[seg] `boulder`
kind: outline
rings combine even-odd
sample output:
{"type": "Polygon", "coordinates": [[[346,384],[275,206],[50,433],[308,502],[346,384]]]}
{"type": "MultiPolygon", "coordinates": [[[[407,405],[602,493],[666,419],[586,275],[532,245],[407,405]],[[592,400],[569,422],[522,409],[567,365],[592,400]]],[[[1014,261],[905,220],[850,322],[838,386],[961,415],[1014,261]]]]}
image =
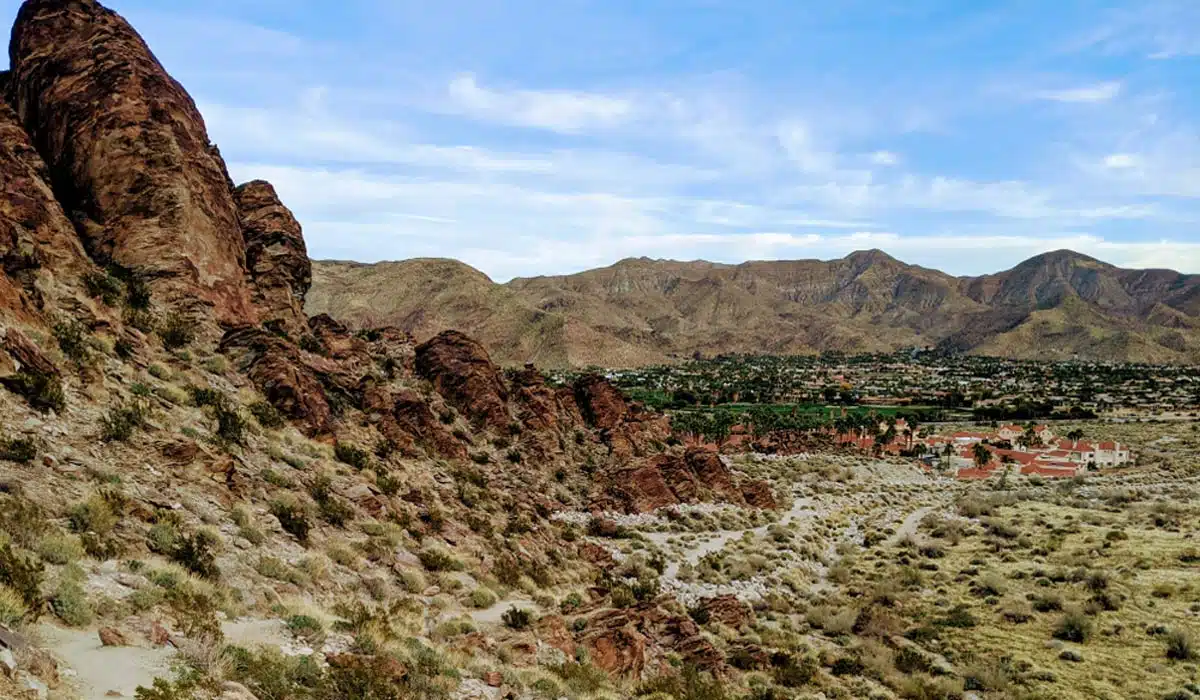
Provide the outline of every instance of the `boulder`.
{"type": "Polygon", "coordinates": [[[104,627],[99,630],[98,635],[102,645],[106,647],[123,647],[129,645],[128,638],[119,630],[112,627],[104,627]]]}
{"type": "Polygon", "coordinates": [[[119,15],[93,0],[26,0],[17,15],[9,48],[8,98],[53,177],[53,188],[91,255],[96,259],[110,260],[147,275],[156,298],[174,308],[198,312],[198,318],[243,325],[257,321],[244,266],[245,248],[228,174],[218,150],[210,143],[202,117],[188,94],[166,72],[136,31],[119,15]]]}
{"type": "Polygon", "coordinates": [[[722,595],[701,600],[698,607],[705,613],[711,621],[715,621],[736,629],[748,624],[753,624],[754,620],[753,610],[750,606],[733,595],[722,595]]]}
{"type": "Polygon", "coordinates": [[[508,408],[508,390],[502,378],[499,368],[492,363],[486,350],[476,341],[457,331],[445,331],[417,348],[415,365],[418,375],[431,382],[439,394],[477,426],[499,432],[506,430],[512,421],[508,408]]]}

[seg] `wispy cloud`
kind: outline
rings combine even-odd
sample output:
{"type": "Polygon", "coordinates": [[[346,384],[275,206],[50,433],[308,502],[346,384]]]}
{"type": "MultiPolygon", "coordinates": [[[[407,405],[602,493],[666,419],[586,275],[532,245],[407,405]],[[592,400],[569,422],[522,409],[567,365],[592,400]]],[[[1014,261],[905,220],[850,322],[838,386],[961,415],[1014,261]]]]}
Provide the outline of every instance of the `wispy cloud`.
{"type": "Polygon", "coordinates": [[[1122,91],[1122,83],[1118,81],[1108,81],[1089,85],[1053,90],[1043,90],[1035,91],[1032,95],[1035,99],[1067,103],[1098,103],[1107,102],[1118,97],[1122,91]]]}
{"type": "Polygon", "coordinates": [[[610,128],[628,121],[635,116],[635,105],[629,98],[595,93],[560,90],[530,90],[526,89],[504,90],[488,88],[480,85],[474,74],[464,74],[453,78],[448,87],[449,107],[471,116],[511,125],[538,128],[567,133],[572,133],[595,128],[610,128]]]}

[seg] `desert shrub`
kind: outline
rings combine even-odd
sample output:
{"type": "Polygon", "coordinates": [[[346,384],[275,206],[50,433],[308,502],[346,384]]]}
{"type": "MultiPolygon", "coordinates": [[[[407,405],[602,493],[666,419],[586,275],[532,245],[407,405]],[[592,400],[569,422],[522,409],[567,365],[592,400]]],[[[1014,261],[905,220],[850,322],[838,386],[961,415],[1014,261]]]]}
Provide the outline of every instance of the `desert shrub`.
{"type": "Polygon", "coordinates": [[[94,614],[83,588],[78,581],[67,577],[60,584],[50,599],[51,607],[55,614],[67,625],[73,627],[82,627],[91,623],[94,614]]]}
{"type": "Polygon", "coordinates": [[[730,696],[719,679],[701,671],[689,664],[683,668],[679,675],[664,675],[642,682],[634,692],[635,697],[647,699],[672,698],[678,700],[729,700],[730,696]]]}
{"type": "Polygon", "coordinates": [[[1092,623],[1085,615],[1078,611],[1067,611],[1055,626],[1052,633],[1054,638],[1076,643],[1085,643],[1092,633],[1092,623]]]}
{"type": "Polygon", "coordinates": [[[1031,602],[1033,609],[1039,612],[1046,612],[1061,611],[1063,608],[1063,602],[1061,596],[1056,593],[1038,593],[1032,597],[1031,602]]]}
{"type": "Polygon", "coordinates": [[[192,385],[188,385],[187,390],[193,404],[198,407],[216,406],[224,402],[225,398],[218,390],[208,387],[203,387],[192,385]]]}
{"type": "Polygon", "coordinates": [[[0,584],[0,625],[12,627],[21,621],[29,612],[29,608],[21,594],[7,586],[0,584]]]}
{"type": "Polygon", "coordinates": [[[808,657],[798,658],[794,655],[782,652],[777,652],[772,655],[770,660],[773,678],[777,684],[790,688],[796,688],[804,686],[810,683],[816,675],[818,665],[816,660],[808,657]]]}
{"type": "Polygon", "coordinates": [[[220,575],[213,550],[218,541],[217,535],[205,530],[200,530],[190,535],[180,538],[170,553],[172,559],[193,573],[207,579],[217,579],[220,575]]]}
{"type": "Polygon", "coordinates": [[[279,521],[282,528],[301,542],[307,542],[309,532],[311,525],[308,518],[307,510],[296,498],[282,498],[271,502],[270,511],[279,521]]]}
{"type": "Polygon", "coordinates": [[[113,507],[114,501],[103,494],[97,493],[70,508],[68,512],[68,518],[71,528],[78,533],[86,533],[90,532],[102,536],[110,533],[119,521],[119,517],[113,507]]]}
{"type": "Polygon", "coordinates": [[[0,460],[26,464],[36,459],[38,448],[37,443],[31,438],[0,438],[0,460]]]}
{"type": "Polygon", "coordinates": [[[44,573],[44,565],[40,562],[19,553],[9,544],[2,544],[0,548],[0,585],[16,592],[31,610],[39,609],[42,602],[41,589],[44,573]]]}
{"type": "Polygon", "coordinates": [[[138,401],[134,401],[114,407],[101,419],[101,439],[105,442],[124,442],[131,438],[135,430],[145,426],[149,410],[145,403],[138,401]]]}
{"type": "Polygon", "coordinates": [[[63,534],[55,534],[44,538],[38,543],[36,551],[43,561],[57,565],[66,565],[79,560],[84,556],[84,550],[78,539],[72,536],[63,534]]]}
{"type": "Polygon", "coordinates": [[[523,457],[520,451],[514,448],[511,448],[506,453],[506,459],[510,462],[514,464],[519,464],[523,461],[523,457]]]}
{"type": "Polygon", "coordinates": [[[1191,636],[1184,630],[1178,629],[1170,631],[1166,636],[1166,656],[1170,659],[1180,661],[1191,661],[1196,659],[1200,654],[1198,654],[1191,636]]]}
{"type": "Polygon", "coordinates": [[[370,464],[370,456],[368,452],[362,448],[351,444],[339,441],[335,444],[334,451],[337,460],[355,468],[361,470],[367,468],[370,464]]]}
{"type": "Polygon", "coordinates": [[[291,633],[299,638],[311,641],[321,639],[324,634],[324,627],[320,620],[308,615],[300,614],[295,614],[288,617],[285,621],[285,623],[291,633]]]}
{"type": "Polygon", "coordinates": [[[472,607],[480,609],[486,609],[496,603],[498,597],[490,589],[481,586],[477,588],[470,594],[469,601],[472,607]]]}
{"type": "Polygon", "coordinates": [[[30,369],[24,369],[8,377],[0,378],[0,384],[10,391],[21,396],[29,403],[31,407],[43,413],[47,413],[51,411],[62,412],[65,406],[65,396],[60,378],[56,375],[43,373],[30,369]]]}
{"type": "Polygon", "coordinates": [[[515,630],[522,630],[528,628],[532,620],[532,613],[527,610],[515,606],[511,607],[502,614],[502,620],[505,626],[515,630]]]}
{"type": "Polygon", "coordinates": [[[250,404],[248,409],[259,425],[266,429],[277,429],[286,426],[286,421],[281,413],[271,404],[265,401],[257,401],[250,404]]]}
{"type": "Polygon", "coordinates": [[[124,293],[124,286],[118,278],[104,271],[95,270],[85,273],[83,280],[87,292],[91,297],[99,299],[107,306],[116,306],[120,303],[124,293]]]}
{"type": "Polygon", "coordinates": [[[87,328],[79,322],[73,321],[61,321],[54,324],[51,330],[63,355],[77,365],[87,364],[91,358],[91,351],[87,328]]]}
{"type": "Polygon", "coordinates": [[[239,445],[244,444],[247,421],[236,406],[226,401],[221,401],[212,408],[217,422],[217,428],[216,433],[219,438],[226,443],[239,445]]]}
{"type": "Polygon", "coordinates": [[[439,547],[424,547],[418,554],[419,560],[426,569],[433,572],[456,570],[462,567],[461,563],[454,559],[452,555],[439,547]]]}
{"type": "Polygon", "coordinates": [[[377,476],[376,481],[376,486],[384,496],[392,496],[398,493],[404,484],[399,478],[387,473],[382,473],[377,476]]]}
{"type": "Polygon", "coordinates": [[[310,494],[318,505],[319,513],[322,519],[334,526],[341,527],[354,518],[354,508],[341,499],[333,495],[331,481],[327,475],[319,475],[309,488],[310,494]]]}
{"type": "Polygon", "coordinates": [[[610,601],[612,606],[616,608],[626,608],[637,604],[638,599],[631,588],[628,585],[620,584],[613,587],[610,592],[610,601]]]}
{"type": "Polygon", "coordinates": [[[944,627],[961,628],[971,628],[977,626],[977,621],[975,617],[967,606],[961,604],[955,606],[945,614],[946,615],[936,621],[936,624],[944,627]]]}
{"type": "Polygon", "coordinates": [[[470,454],[471,461],[480,465],[485,465],[489,463],[491,459],[490,454],[483,452],[475,452],[470,454]]]}
{"type": "Polygon", "coordinates": [[[0,530],[9,535],[11,540],[28,548],[37,543],[50,528],[49,521],[43,509],[34,502],[17,493],[0,495],[0,530]]]}
{"type": "Polygon", "coordinates": [[[190,345],[195,339],[195,323],[179,312],[174,312],[167,315],[163,320],[158,329],[158,335],[167,349],[175,350],[190,345]]]}

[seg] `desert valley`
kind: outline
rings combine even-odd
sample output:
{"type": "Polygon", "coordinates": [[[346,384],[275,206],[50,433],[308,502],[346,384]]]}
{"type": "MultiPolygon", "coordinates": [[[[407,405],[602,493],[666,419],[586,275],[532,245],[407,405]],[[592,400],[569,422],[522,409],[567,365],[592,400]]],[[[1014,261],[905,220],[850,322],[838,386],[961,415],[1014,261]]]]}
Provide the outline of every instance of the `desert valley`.
{"type": "Polygon", "coordinates": [[[25,0],[15,21],[0,109],[0,698],[30,699],[247,700],[667,700],[1200,698],[1200,277],[1162,270],[1125,270],[1067,250],[1043,255],[1002,273],[966,278],[905,264],[878,250],[834,260],[724,264],[635,259],[580,274],[496,283],[458,261],[423,259],[373,265],[310,260],[301,224],[267,181],[234,183],[195,103],[126,20],[94,0],[25,0]]]}

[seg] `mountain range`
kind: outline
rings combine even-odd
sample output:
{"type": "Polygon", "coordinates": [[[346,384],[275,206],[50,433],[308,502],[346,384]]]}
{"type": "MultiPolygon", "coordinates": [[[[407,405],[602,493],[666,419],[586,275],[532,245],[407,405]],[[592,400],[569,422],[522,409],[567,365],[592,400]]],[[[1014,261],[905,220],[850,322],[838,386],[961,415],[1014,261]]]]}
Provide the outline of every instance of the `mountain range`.
{"type": "Polygon", "coordinates": [[[905,263],[881,251],[869,249],[836,260],[754,261],[735,265],[636,258],[572,275],[518,278],[501,285],[464,263],[439,258],[368,264],[333,261],[313,262],[313,286],[305,304],[309,314],[326,313],[352,326],[396,325],[422,340],[450,327],[478,337],[499,361],[509,364],[533,362],[546,367],[632,367],[723,353],[806,354],[826,351],[875,352],[921,347],[1025,359],[1086,359],[1135,362],[1189,363],[1200,361],[1200,277],[1167,270],[1125,270],[1067,249],[1036,256],[1007,271],[976,277],[960,277],[905,263]]]}

